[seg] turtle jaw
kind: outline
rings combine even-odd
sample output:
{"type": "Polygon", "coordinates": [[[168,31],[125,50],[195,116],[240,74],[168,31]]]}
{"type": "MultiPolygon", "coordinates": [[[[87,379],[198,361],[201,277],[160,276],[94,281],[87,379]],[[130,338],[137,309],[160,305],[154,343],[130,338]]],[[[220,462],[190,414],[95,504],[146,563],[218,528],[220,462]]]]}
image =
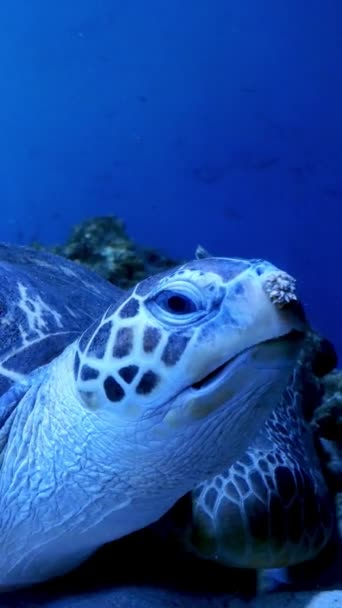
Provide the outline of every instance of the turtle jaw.
{"type": "Polygon", "coordinates": [[[278,338],[267,340],[244,350],[236,355],[230,358],[225,362],[194,383],[191,388],[200,394],[206,395],[211,393],[220,386],[225,384],[230,378],[232,368],[243,366],[243,361],[249,354],[257,369],[259,365],[262,369],[266,365],[275,368],[286,364],[288,355],[291,361],[293,352],[297,355],[299,346],[302,345],[304,333],[294,330],[287,335],[278,338]],[[284,355],[284,359],[279,357],[284,355]]]}
{"type": "Polygon", "coordinates": [[[277,402],[295,365],[303,341],[304,333],[295,330],[284,336],[268,340],[248,348],[236,355],[185,390],[179,394],[163,420],[172,427],[203,419],[224,408],[232,411],[238,408],[249,408],[252,412],[254,404],[257,408],[256,413],[259,422],[262,413],[266,416],[277,402]],[[262,400],[265,394],[271,393],[271,403],[262,400]]]}

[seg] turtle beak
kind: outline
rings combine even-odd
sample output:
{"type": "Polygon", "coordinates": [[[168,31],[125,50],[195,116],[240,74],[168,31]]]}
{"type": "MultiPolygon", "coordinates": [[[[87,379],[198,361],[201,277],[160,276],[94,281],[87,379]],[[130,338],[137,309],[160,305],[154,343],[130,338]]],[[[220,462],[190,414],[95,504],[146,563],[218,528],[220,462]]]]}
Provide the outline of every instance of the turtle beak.
{"type": "Polygon", "coordinates": [[[210,374],[181,393],[175,400],[172,407],[165,416],[164,421],[172,428],[179,427],[208,417],[218,411],[224,411],[228,421],[245,416],[253,420],[255,414],[258,419],[258,424],[269,415],[281,397],[295,366],[304,338],[304,333],[294,330],[287,335],[256,344],[233,357],[210,374]]]}
{"type": "Polygon", "coordinates": [[[230,403],[232,408],[241,403],[248,402],[248,407],[253,407],[259,400],[261,409],[268,409],[265,403],[260,402],[269,392],[272,396],[272,402],[274,407],[284,390],[289,377],[295,366],[304,338],[304,334],[295,330],[285,336],[260,343],[249,348],[237,355],[191,387],[192,396],[188,405],[191,416],[196,419],[207,416],[218,408],[225,407],[230,403]]]}

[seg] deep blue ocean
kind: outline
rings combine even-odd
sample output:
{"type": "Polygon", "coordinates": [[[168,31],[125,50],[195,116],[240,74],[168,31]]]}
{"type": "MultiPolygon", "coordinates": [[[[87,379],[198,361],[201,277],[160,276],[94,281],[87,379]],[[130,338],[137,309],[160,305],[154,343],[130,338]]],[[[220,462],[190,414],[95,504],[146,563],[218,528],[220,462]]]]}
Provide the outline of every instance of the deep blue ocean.
{"type": "Polygon", "coordinates": [[[215,254],[230,256],[266,257],[298,278],[298,289],[313,324],[333,341],[342,355],[342,79],[342,2],[338,0],[285,0],[195,0],[142,0],[57,0],[2,0],[0,4],[1,110],[0,166],[1,240],[24,244],[38,239],[47,245],[65,240],[75,222],[96,215],[116,214],[124,219],[129,233],[140,244],[154,246],[173,256],[191,257],[198,242],[215,254]]]}

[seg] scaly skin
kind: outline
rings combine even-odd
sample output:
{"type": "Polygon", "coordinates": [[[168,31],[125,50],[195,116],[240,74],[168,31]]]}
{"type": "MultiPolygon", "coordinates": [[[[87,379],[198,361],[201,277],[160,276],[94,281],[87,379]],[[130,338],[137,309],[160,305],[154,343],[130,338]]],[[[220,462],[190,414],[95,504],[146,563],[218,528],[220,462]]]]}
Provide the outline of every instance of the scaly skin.
{"type": "Polygon", "coordinates": [[[184,536],[201,555],[229,566],[259,569],[288,567],[314,558],[328,542],[334,529],[334,502],[326,484],[314,442],[312,430],[303,415],[303,401],[309,394],[311,402],[315,397],[313,386],[310,391],[306,370],[296,369],[281,399],[245,453],[231,466],[210,480],[199,485],[193,493],[193,512],[188,521],[188,529],[184,536]]]}
{"type": "Polygon", "coordinates": [[[32,375],[31,385],[10,417],[8,443],[3,455],[0,485],[0,582],[1,589],[34,583],[66,572],[84,560],[101,545],[152,523],[201,481],[229,466],[243,453],[282,393],[294,366],[301,342],[302,318],[295,308],[274,306],[264,287],[264,280],[277,270],[270,264],[218,258],[192,262],[166,274],[143,281],[129,294],[40,373],[32,375]]]}

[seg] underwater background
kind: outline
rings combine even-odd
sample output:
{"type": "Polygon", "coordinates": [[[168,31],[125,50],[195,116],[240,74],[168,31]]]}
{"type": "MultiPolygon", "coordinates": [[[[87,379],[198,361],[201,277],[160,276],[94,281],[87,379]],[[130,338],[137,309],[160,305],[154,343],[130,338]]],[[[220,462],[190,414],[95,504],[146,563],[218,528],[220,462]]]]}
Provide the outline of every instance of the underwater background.
{"type": "Polygon", "coordinates": [[[36,240],[48,246],[64,242],[75,223],[101,214],[122,217],[130,236],[138,243],[154,247],[175,258],[192,258],[198,242],[215,255],[265,257],[293,274],[313,325],[333,341],[342,356],[342,79],[342,2],[338,0],[288,0],[279,3],[272,0],[142,0],[60,0],[54,3],[43,0],[1,0],[0,11],[1,98],[0,179],[1,220],[0,239],[26,245],[36,240]]]}

